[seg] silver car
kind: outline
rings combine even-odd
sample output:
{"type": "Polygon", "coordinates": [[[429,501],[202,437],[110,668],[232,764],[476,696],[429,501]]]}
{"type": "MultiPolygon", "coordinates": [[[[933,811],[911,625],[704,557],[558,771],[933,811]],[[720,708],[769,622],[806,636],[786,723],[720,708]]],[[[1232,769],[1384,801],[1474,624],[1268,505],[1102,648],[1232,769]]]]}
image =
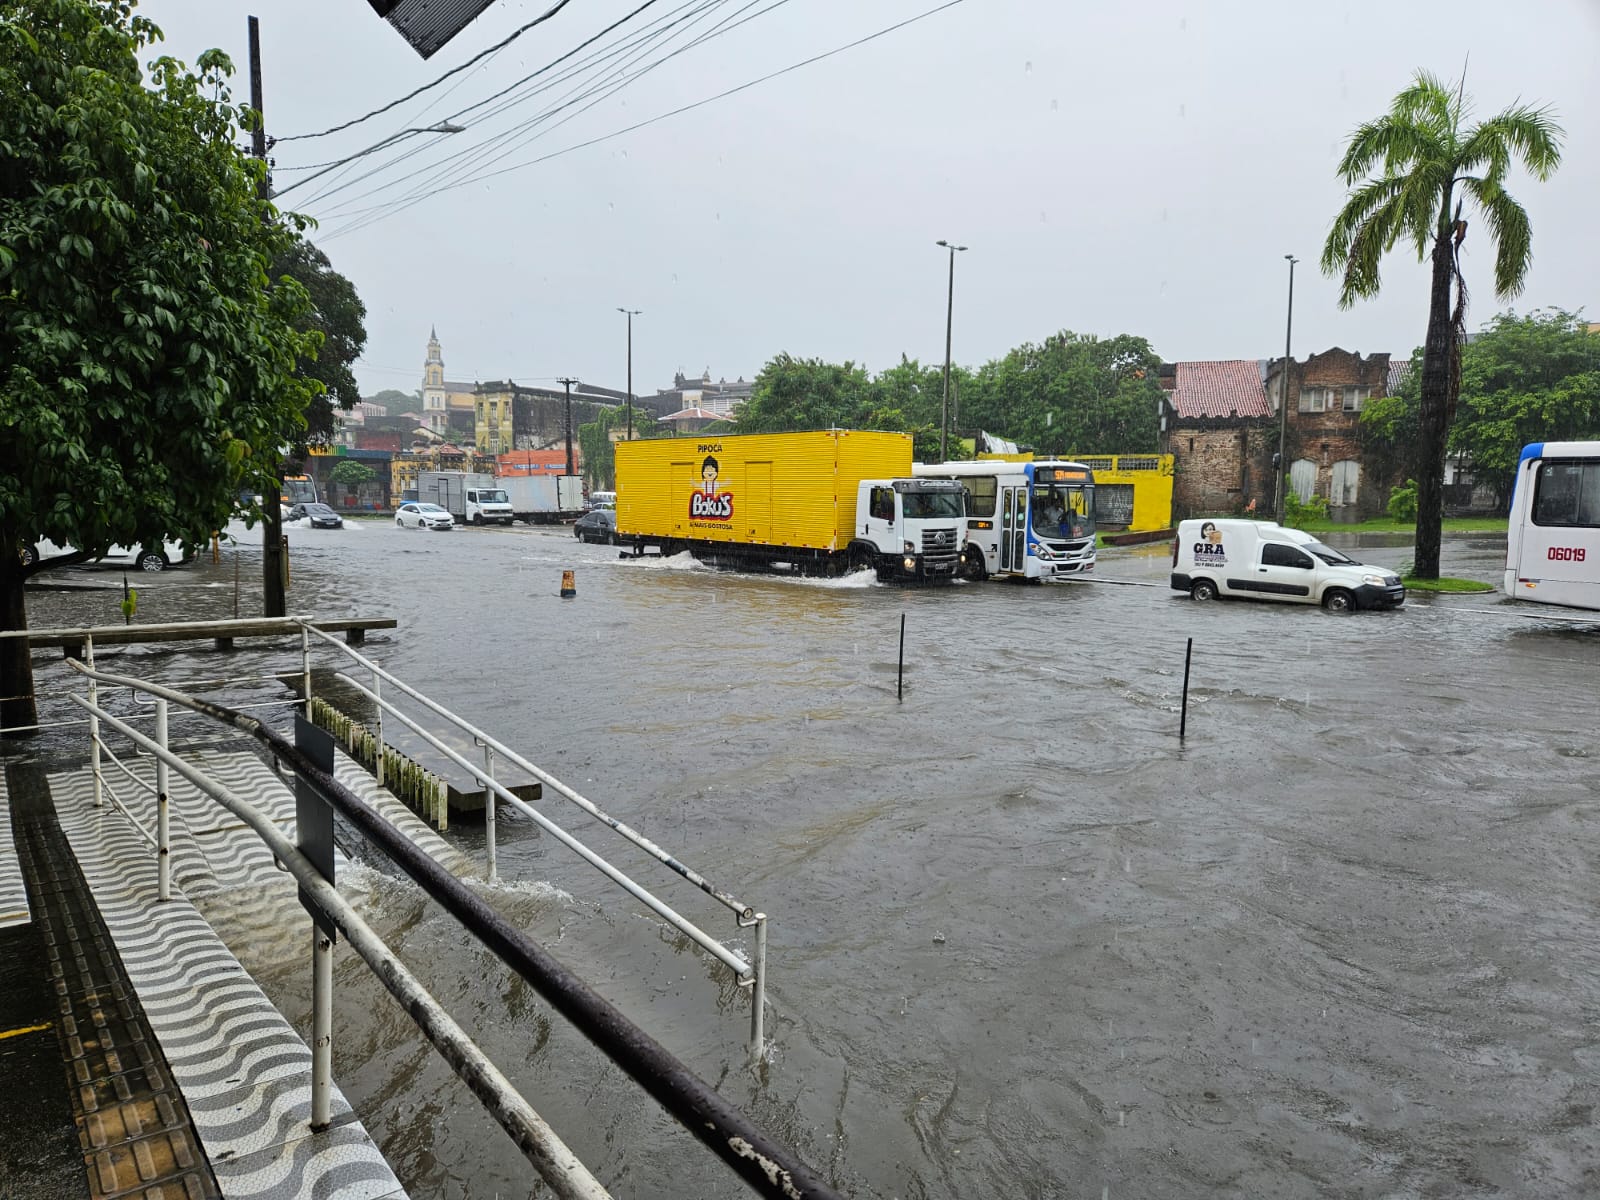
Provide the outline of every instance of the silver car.
{"type": "Polygon", "coordinates": [[[403,528],[420,528],[436,530],[451,530],[454,525],[454,519],[449,511],[438,505],[426,502],[410,501],[402,504],[396,512],[396,524],[403,528]]]}

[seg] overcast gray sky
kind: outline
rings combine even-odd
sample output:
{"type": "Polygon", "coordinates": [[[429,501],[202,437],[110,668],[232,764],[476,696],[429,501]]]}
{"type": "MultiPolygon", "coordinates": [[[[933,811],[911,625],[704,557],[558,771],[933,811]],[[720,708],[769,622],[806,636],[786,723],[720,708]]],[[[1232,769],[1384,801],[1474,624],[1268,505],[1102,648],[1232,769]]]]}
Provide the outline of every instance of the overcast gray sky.
{"type": "MultiPolygon", "coordinates": [[[[954,358],[973,365],[1057,330],[1146,336],[1166,360],[1269,356],[1283,349],[1288,252],[1296,254],[1294,354],[1330,348],[1408,352],[1425,332],[1426,271],[1400,250],[1386,264],[1384,297],[1343,313],[1315,261],[1343,194],[1333,168],[1354,125],[1381,112],[1418,67],[1466,80],[1480,116],[1521,100],[1552,105],[1567,131],[1564,165],[1550,183],[1512,182],[1533,221],[1535,262],[1519,307],[1586,307],[1599,320],[1600,240],[1589,223],[1600,184],[1600,4],[1593,0],[1459,1],[1448,8],[1412,0],[1344,0],[1313,5],[1270,0],[1147,0],[1115,6],[1081,0],[966,0],[878,39],[678,117],[406,205],[407,198],[474,170],[502,170],[692,103],[932,9],[940,0],[779,0],[659,0],[588,53],[633,36],[633,72],[711,31],[754,16],[604,95],[509,133],[614,74],[623,58],[612,57],[494,117],[491,105],[459,118],[466,133],[412,136],[282,198],[323,222],[313,238],[357,286],[368,308],[368,347],[357,373],[366,391],[419,387],[428,328],[438,326],[449,378],[536,381],[566,374],[621,388],[625,364],[624,306],[644,310],[634,325],[635,391],[668,386],[675,371],[748,378],[778,351],[889,366],[902,354],[942,362],[947,260],[936,238],[969,244],[956,265],[954,358]],[[388,162],[390,166],[329,196],[317,193],[388,162]]],[[[143,0],[140,10],[165,30],[167,52],[189,61],[212,45],[232,55],[247,97],[246,14],[262,17],[266,126],[279,139],[323,130],[392,100],[468,59],[550,6],[551,0],[501,0],[426,64],[361,0],[143,0]]],[[[486,61],[403,106],[332,137],[284,142],[275,151],[280,190],[310,173],[291,169],[355,154],[406,128],[430,125],[523,78],[636,7],[641,0],[579,0],[486,61]]],[[[1496,312],[1488,242],[1480,222],[1469,233],[1466,259],[1474,325],[1496,312]]]]}

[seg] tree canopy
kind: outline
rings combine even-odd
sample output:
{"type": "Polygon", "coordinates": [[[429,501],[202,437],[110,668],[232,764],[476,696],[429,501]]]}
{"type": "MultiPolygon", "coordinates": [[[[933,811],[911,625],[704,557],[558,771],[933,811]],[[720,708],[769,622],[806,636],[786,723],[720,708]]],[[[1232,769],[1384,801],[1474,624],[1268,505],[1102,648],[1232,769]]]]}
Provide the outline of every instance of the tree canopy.
{"type": "Polygon", "coordinates": [[[1463,87],[1452,87],[1427,72],[1418,72],[1411,84],[1394,98],[1388,113],[1355,129],[1338,169],[1342,181],[1350,190],[1326,240],[1320,264],[1326,274],[1340,277],[1342,308],[1380,292],[1380,260],[1403,239],[1415,248],[1419,261],[1432,260],[1428,328],[1418,369],[1417,455],[1418,509],[1414,571],[1419,578],[1438,578],[1442,517],[1442,482],[1447,436],[1459,396],[1467,295],[1459,252],[1468,234],[1467,204],[1484,218],[1495,253],[1495,292],[1504,301],[1520,293],[1533,255],[1529,215],[1505,188],[1514,161],[1542,182],[1560,163],[1562,130],[1548,110],[1519,103],[1480,123],[1468,124],[1470,106],[1463,87]]]}
{"type": "MultiPolygon", "coordinates": [[[[264,165],[243,155],[238,140],[255,115],[231,103],[226,55],[207,51],[192,71],[170,57],[157,57],[142,75],[138,55],[159,40],[160,32],[125,0],[0,0],[0,628],[25,629],[23,546],[45,538],[91,556],[116,544],[158,543],[168,537],[197,545],[227,521],[241,489],[262,491],[281,447],[298,439],[308,402],[321,386],[296,372],[297,359],[315,360],[320,335],[296,329],[307,310],[307,291],[291,280],[272,284],[269,265],[292,251],[301,223],[278,215],[256,192],[264,165]]],[[[12,638],[0,644],[0,695],[15,697],[32,692],[26,646],[12,638]]],[[[30,700],[5,700],[0,724],[32,715],[30,700]]]]}
{"type": "Polygon", "coordinates": [[[351,367],[366,346],[365,307],[349,279],[334,270],[328,256],[305,238],[297,238],[290,248],[276,257],[270,269],[274,280],[288,275],[304,288],[309,296],[310,308],[299,324],[301,329],[318,331],[323,338],[313,357],[302,357],[298,365],[302,373],[324,385],[322,393],[312,398],[306,412],[305,442],[327,445],[333,438],[335,408],[348,412],[362,398],[351,367]]]}
{"type": "MultiPolygon", "coordinates": [[[[1461,396],[1447,444],[1449,453],[1462,455],[1474,479],[1493,486],[1502,502],[1508,500],[1521,448],[1530,442],[1600,438],[1600,336],[1589,332],[1582,314],[1549,308],[1520,315],[1511,310],[1496,316],[1461,348],[1461,396]]],[[[1419,352],[1413,361],[1413,370],[1394,396],[1370,402],[1362,413],[1362,429],[1371,450],[1398,475],[1415,476],[1420,403],[1419,352]]]]}

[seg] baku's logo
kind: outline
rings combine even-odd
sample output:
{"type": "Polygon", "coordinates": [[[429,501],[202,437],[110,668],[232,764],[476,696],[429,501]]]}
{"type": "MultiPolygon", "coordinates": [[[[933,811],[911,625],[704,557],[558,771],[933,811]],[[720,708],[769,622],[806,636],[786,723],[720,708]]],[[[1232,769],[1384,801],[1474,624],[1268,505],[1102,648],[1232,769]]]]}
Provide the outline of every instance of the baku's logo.
{"type": "Polygon", "coordinates": [[[717,490],[719,464],[714,456],[708,454],[702,462],[702,482],[691,495],[689,509],[690,520],[723,522],[730,521],[733,515],[733,498],[731,492],[717,490]]]}

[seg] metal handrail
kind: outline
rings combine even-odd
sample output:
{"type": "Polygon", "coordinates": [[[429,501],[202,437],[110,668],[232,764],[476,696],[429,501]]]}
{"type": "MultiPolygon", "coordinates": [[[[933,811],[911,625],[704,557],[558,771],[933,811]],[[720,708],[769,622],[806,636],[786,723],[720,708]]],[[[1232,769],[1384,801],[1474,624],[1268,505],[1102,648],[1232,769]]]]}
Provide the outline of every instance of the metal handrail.
{"type": "MultiPolygon", "coordinates": [[[[839,1195],[788,1148],[782,1146],[519,929],[293,744],[255,718],[151,682],[103,672],[69,659],[71,667],[91,681],[131,687],[214,718],[255,737],[458,920],[481,943],[524,979],[759,1194],[787,1200],[833,1200],[839,1195]]],[[[482,1099],[498,1082],[525,1108],[525,1104],[477,1048],[432,1001],[381,942],[340,899],[336,891],[265,816],[164,749],[158,756],[256,830],[305,890],[349,938],[454,1069],[482,1099]]],[[[72,700],[154,753],[159,745],[76,695],[72,700]]],[[[501,1109],[486,1106],[560,1195],[565,1196],[501,1109]]],[[[331,957],[320,952],[316,978],[331,978],[331,957]]],[[[326,1003],[313,998],[314,1020],[322,1020],[326,1003]]],[[[764,940],[764,923],[757,927],[758,941],[764,940]]],[[[326,938],[319,938],[318,951],[326,950],[326,938]]]]}
{"type": "Polygon", "coordinates": [[[754,969],[749,962],[677,912],[554,822],[529,805],[508,788],[491,777],[418,723],[348,675],[340,673],[336,676],[391,713],[426,742],[455,763],[469,771],[504,801],[512,805],[626,891],[730,967],[742,979],[751,975],[754,969]]]}
{"type": "MultiPolygon", "coordinates": [[[[484,731],[409,685],[357,651],[316,627],[304,618],[297,618],[314,634],[326,641],[368,670],[380,676],[502,757],[598,819],[736,913],[742,921],[749,922],[755,918],[755,909],[715,886],[701,874],[690,868],[651,839],[626,824],[612,817],[579,793],[484,731]]],[[[480,769],[468,766],[478,779],[488,779],[480,769]]]]}
{"type": "MultiPolygon", "coordinates": [[[[250,827],[351,945],[491,1115],[512,1138],[561,1200],[609,1200],[609,1193],[414,976],[399,961],[392,951],[274,823],[254,806],[128,724],[75,695],[73,701],[165,763],[250,827]]],[[[100,673],[100,679],[121,684],[129,681],[100,673]]],[[[169,692],[164,698],[184,705],[181,695],[169,692]]]]}

